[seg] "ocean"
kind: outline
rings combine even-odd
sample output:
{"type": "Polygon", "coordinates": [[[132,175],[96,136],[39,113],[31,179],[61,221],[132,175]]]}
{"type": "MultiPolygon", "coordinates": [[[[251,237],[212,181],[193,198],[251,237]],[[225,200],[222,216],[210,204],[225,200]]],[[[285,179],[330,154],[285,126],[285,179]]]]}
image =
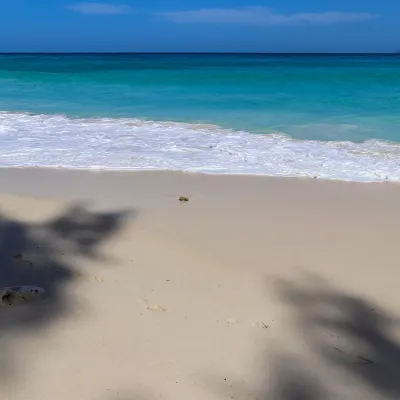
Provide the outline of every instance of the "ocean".
{"type": "Polygon", "coordinates": [[[155,169],[179,170],[221,174],[257,174],[275,176],[296,176],[361,181],[400,181],[400,55],[282,55],[240,54],[67,54],[39,55],[2,54],[0,58],[0,167],[17,166],[142,170],[155,169]]]}

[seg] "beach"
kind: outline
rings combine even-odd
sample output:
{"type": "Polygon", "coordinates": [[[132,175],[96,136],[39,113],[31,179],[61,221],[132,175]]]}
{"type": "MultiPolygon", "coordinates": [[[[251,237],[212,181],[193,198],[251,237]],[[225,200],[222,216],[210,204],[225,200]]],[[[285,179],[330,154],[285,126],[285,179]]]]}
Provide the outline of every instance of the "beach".
{"type": "Polygon", "coordinates": [[[144,399],[308,399],[399,399],[400,330],[398,324],[398,255],[400,186],[395,183],[364,183],[256,176],[210,175],[165,171],[98,171],[28,168],[1,168],[0,172],[1,238],[1,287],[12,285],[35,285],[46,289],[46,296],[36,302],[1,309],[1,352],[0,385],[3,398],[16,400],[65,399],[131,400],[144,399]],[[190,201],[178,201],[182,195],[190,201]]]}

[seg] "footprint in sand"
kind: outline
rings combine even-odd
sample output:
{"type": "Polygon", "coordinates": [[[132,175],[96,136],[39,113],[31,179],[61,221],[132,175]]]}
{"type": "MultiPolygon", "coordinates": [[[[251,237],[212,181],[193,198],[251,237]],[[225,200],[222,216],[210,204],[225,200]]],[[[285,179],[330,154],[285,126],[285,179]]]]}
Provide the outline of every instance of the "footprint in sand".
{"type": "MultiPolygon", "coordinates": [[[[261,329],[266,330],[270,328],[270,325],[267,324],[260,320],[251,320],[250,323],[253,328],[261,329]]],[[[219,320],[217,321],[220,323],[222,323],[228,326],[229,327],[238,326],[240,323],[241,322],[233,318],[225,318],[227,319],[219,320]]]]}
{"type": "Polygon", "coordinates": [[[218,320],[216,321],[219,323],[221,323],[229,327],[233,327],[233,326],[238,324],[240,322],[233,318],[224,318],[226,319],[218,320]]]}
{"type": "Polygon", "coordinates": [[[104,279],[101,277],[96,276],[92,276],[91,279],[96,282],[99,283],[104,283],[104,279]]]}
{"type": "Polygon", "coordinates": [[[251,323],[254,328],[263,329],[269,329],[270,327],[270,326],[262,321],[258,320],[255,320],[251,321],[251,323]]]}
{"type": "Polygon", "coordinates": [[[149,305],[148,299],[139,297],[138,300],[140,302],[144,304],[146,309],[149,311],[156,312],[163,312],[167,311],[166,308],[160,305],[149,305]]]}
{"type": "Polygon", "coordinates": [[[23,253],[16,253],[18,254],[14,254],[13,257],[12,256],[14,262],[19,263],[23,263],[28,264],[29,267],[33,267],[33,263],[32,262],[28,260],[24,260],[24,258],[23,253]]]}

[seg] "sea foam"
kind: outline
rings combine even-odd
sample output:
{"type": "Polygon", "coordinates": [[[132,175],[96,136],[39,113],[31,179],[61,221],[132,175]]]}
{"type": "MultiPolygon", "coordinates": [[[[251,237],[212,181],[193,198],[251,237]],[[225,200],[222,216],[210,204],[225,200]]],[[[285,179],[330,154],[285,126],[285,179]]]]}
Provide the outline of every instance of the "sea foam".
{"type": "Polygon", "coordinates": [[[147,121],[135,119],[100,118],[96,119],[80,118],[70,118],[60,115],[34,115],[26,113],[0,112],[0,167],[23,166],[106,169],[150,170],[154,169],[191,171],[218,174],[251,174],[276,176],[311,177],[369,182],[378,181],[400,181],[400,144],[371,140],[362,143],[342,142],[302,141],[277,133],[263,135],[225,129],[210,125],[147,121]]]}

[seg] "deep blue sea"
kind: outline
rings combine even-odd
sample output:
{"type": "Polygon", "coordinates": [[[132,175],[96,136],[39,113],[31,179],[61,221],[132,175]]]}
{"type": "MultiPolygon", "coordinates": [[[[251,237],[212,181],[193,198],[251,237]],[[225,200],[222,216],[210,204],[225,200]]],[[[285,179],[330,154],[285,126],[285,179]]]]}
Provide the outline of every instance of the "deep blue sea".
{"type": "Polygon", "coordinates": [[[142,169],[165,169],[219,173],[256,174],[287,176],[305,176],[362,181],[400,180],[400,55],[338,55],[122,54],[18,55],[0,55],[0,166],[39,166],[77,168],[142,169]]]}

